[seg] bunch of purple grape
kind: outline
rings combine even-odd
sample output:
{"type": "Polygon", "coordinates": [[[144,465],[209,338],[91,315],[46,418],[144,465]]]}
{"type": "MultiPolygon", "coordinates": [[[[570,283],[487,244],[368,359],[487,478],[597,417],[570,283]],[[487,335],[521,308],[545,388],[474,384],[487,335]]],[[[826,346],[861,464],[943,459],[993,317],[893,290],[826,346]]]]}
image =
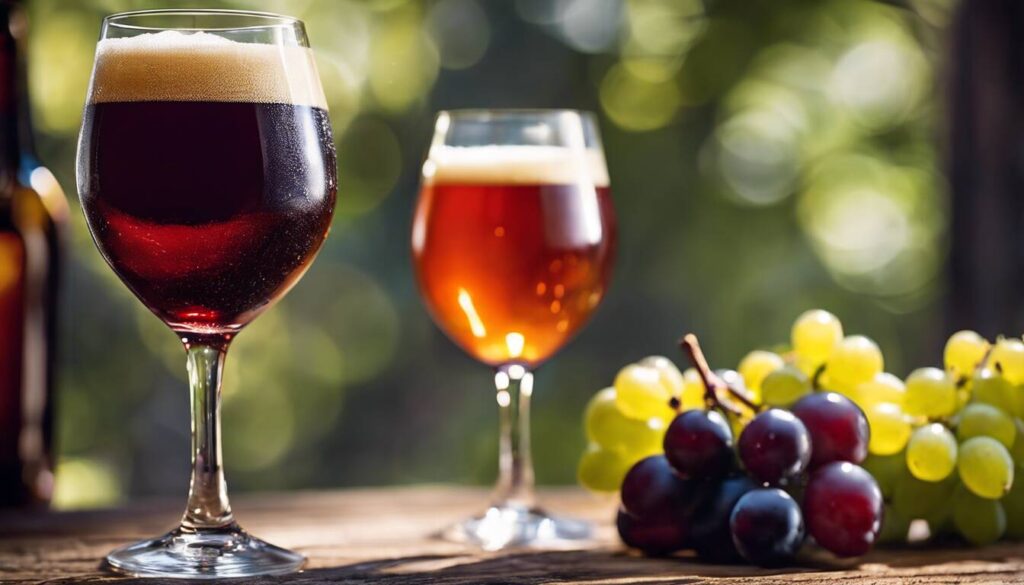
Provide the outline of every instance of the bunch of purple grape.
{"type": "Polygon", "coordinates": [[[643,458],[628,471],[621,485],[621,507],[616,521],[623,542],[650,555],[662,555],[692,548],[700,559],[712,562],[748,561],[765,567],[791,563],[810,535],[819,546],[840,557],[860,556],[869,551],[879,535],[884,500],[874,477],[858,465],[868,455],[869,425],[861,409],[841,394],[824,392],[806,395],[789,409],[771,408],[759,412],[736,436],[724,413],[736,408],[736,400],[750,407],[742,391],[709,370],[692,335],[683,340],[706,387],[706,408],[682,411],[672,421],[664,434],[664,453],[643,458]]]}

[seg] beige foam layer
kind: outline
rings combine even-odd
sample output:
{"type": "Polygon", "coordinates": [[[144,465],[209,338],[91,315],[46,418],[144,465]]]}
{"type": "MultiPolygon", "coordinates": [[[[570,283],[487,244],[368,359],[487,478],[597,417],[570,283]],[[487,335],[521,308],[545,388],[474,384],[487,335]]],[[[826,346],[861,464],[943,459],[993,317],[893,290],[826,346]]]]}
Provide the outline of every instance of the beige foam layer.
{"type": "Polygon", "coordinates": [[[517,184],[570,184],[582,182],[589,182],[598,187],[607,187],[609,182],[605,161],[602,153],[597,150],[580,151],[563,147],[545,146],[490,146],[468,147],[434,146],[423,168],[424,180],[430,183],[517,184]]]}
{"type": "Polygon", "coordinates": [[[101,40],[98,45],[93,79],[88,103],[155,101],[195,101],[277,103],[312,106],[326,109],[326,101],[319,79],[312,51],[305,47],[241,43],[203,32],[188,34],[175,31],[164,31],[159,33],[101,40]]]}

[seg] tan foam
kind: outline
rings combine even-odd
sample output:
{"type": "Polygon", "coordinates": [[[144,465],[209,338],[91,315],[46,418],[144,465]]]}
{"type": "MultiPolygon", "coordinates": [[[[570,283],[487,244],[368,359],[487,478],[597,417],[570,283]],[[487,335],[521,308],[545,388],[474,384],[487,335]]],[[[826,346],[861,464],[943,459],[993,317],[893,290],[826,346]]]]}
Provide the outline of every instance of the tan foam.
{"type": "Polygon", "coordinates": [[[241,43],[203,32],[187,34],[175,31],[165,31],[126,38],[102,39],[98,45],[93,79],[88,103],[155,101],[196,101],[274,103],[312,106],[326,109],[326,101],[318,76],[312,51],[307,47],[241,43]]]}
{"type": "Polygon", "coordinates": [[[604,157],[599,150],[577,150],[564,147],[546,146],[495,146],[469,147],[434,146],[423,168],[424,180],[430,183],[513,184],[572,184],[582,182],[589,182],[598,187],[606,187],[609,183],[604,157]]]}

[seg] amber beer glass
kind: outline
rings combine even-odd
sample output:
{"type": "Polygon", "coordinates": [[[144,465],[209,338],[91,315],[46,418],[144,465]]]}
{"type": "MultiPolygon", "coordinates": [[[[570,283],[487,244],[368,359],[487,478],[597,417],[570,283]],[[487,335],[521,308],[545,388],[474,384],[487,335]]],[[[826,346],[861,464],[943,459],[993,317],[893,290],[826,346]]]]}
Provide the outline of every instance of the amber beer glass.
{"type": "Polygon", "coordinates": [[[446,536],[493,550],[511,546],[564,547],[591,536],[587,523],[549,515],[536,505],[529,439],[529,403],[533,388],[533,370],[560,349],[587,322],[607,291],[616,243],[616,230],[606,167],[596,126],[590,114],[571,111],[493,111],[442,112],[438,117],[433,142],[423,169],[422,184],[412,232],[412,247],[420,291],[434,320],[466,353],[494,368],[500,419],[500,470],[492,505],[483,514],[451,527],[446,536]]]}
{"type": "Polygon", "coordinates": [[[115,272],[143,303],[178,335],[186,350],[192,405],[192,478],[187,506],[180,526],[166,535],[113,551],[106,560],[114,569],[134,575],[204,578],[237,577],[291,572],[303,565],[304,557],[251,537],[233,521],[220,457],[220,379],[229,343],[241,329],[283,296],[306,271],[327,235],[336,201],[336,161],[326,103],[302,23],[292,18],[262,13],[200,10],[162,10],[119,14],[104,19],[80,138],[77,169],[80,198],[95,244],[115,272]]]}
{"type": "Polygon", "coordinates": [[[52,493],[53,421],[58,292],[67,216],[67,201],[52,174],[41,165],[35,153],[29,107],[24,54],[27,26],[22,2],[0,1],[0,508],[42,505],[48,502],[52,493]]]}

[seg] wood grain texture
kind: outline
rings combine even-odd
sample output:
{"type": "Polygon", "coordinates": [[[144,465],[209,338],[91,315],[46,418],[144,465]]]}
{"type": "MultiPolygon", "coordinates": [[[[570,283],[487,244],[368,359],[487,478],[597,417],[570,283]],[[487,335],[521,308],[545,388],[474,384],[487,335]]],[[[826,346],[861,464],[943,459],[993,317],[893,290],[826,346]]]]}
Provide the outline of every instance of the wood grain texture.
{"type": "MultiPolygon", "coordinates": [[[[419,487],[240,497],[235,501],[236,513],[243,526],[264,539],[305,553],[310,559],[304,572],[284,577],[244,580],[248,583],[331,584],[384,583],[402,585],[437,584],[542,584],[711,583],[734,584],[811,583],[869,584],[1024,583],[1024,545],[1002,544],[982,549],[961,548],[876,551],[858,563],[839,564],[822,558],[808,558],[806,566],[767,571],[743,566],[711,566],[695,562],[692,558],[644,559],[625,552],[617,542],[611,522],[614,505],[575,490],[545,490],[543,500],[550,508],[597,522],[597,539],[581,550],[484,553],[432,537],[452,521],[479,509],[486,501],[485,491],[446,487],[419,487]]],[[[44,514],[0,513],[0,583],[107,583],[178,584],[182,581],[121,578],[102,571],[99,564],[106,551],[131,541],[155,535],[175,524],[179,511],[177,502],[138,503],[118,510],[44,514]]]]}

